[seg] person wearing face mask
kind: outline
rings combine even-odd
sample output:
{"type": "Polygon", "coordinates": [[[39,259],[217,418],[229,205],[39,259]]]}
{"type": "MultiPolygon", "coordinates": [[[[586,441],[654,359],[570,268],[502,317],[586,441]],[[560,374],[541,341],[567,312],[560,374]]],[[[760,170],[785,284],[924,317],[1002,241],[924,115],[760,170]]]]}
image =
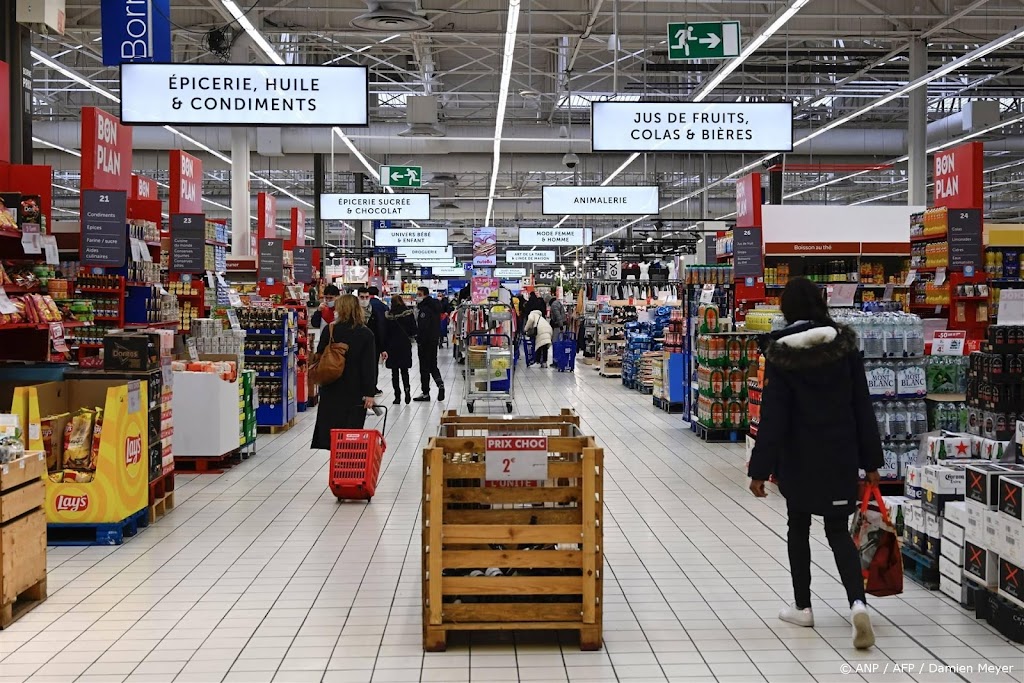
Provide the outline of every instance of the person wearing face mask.
{"type": "Polygon", "coordinates": [[[325,286],[322,301],[318,309],[313,315],[311,322],[314,328],[319,329],[328,325],[334,321],[334,313],[335,303],[340,294],[338,287],[332,284],[325,286]]]}
{"type": "Polygon", "coordinates": [[[433,378],[438,388],[437,401],[443,401],[445,397],[445,388],[437,362],[441,324],[441,307],[439,302],[430,296],[428,287],[419,287],[417,295],[417,342],[421,381],[422,394],[412,400],[419,402],[430,401],[430,379],[433,378]]]}
{"type": "MultiPolygon", "coordinates": [[[[372,303],[372,298],[368,287],[358,287],[357,293],[359,304],[363,314],[364,323],[374,335],[375,347],[379,353],[384,349],[380,332],[381,321],[377,316],[372,303]]],[[[375,387],[375,395],[379,396],[384,393],[379,389],[375,387]]]]}

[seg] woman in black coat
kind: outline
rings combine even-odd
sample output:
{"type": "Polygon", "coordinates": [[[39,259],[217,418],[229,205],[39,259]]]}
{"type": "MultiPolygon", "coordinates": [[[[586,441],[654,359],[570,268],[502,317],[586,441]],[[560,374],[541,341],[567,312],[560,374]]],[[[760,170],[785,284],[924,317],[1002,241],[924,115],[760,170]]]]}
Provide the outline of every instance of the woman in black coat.
{"type": "Polygon", "coordinates": [[[348,344],[345,370],[341,377],[333,383],[321,385],[318,412],[312,444],[313,449],[331,449],[331,431],[337,429],[362,429],[365,423],[366,411],[374,405],[377,359],[373,333],[366,327],[359,301],[353,294],[338,297],[334,312],[333,334],[328,334],[326,329],[321,335],[317,350],[318,355],[323,353],[330,339],[337,343],[348,344]]]}
{"type": "Polygon", "coordinates": [[[869,649],[875,642],[867,609],[859,553],[849,533],[848,518],[857,504],[860,469],[865,471],[868,483],[877,483],[883,460],[881,442],[854,330],[831,321],[821,290],[806,278],[790,279],[781,297],[781,310],[789,326],[771,334],[765,348],[766,366],[760,423],[748,470],[751,491],[758,497],[766,497],[765,482],[774,475],[788,507],[788,549],[796,604],[782,609],[779,619],[800,626],[813,626],[809,537],[812,515],[823,516],[825,531],[850,603],[856,649],[869,649]]]}
{"type": "Polygon", "coordinates": [[[406,392],[405,402],[408,403],[412,400],[410,384],[409,370],[412,366],[412,338],[416,336],[417,330],[415,311],[406,305],[401,296],[395,295],[392,299],[392,305],[386,315],[382,329],[385,365],[392,373],[392,380],[395,397],[393,404],[401,403],[400,376],[406,392]]]}

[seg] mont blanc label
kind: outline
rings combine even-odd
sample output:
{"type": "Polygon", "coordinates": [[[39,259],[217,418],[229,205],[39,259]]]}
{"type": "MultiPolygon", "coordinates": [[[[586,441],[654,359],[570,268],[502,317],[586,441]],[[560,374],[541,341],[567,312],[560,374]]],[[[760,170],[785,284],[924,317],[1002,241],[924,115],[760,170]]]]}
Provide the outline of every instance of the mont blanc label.
{"type": "Polygon", "coordinates": [[[592,151],[626,152],[663,151],[708,152],[736,151],[789,152],[793,146],[793,103],[708,103],[592,102],[592,151]]]}
{"type": "Polygon", "coordinates": [[[550,186],[542,188],[542,212],[546,215],[572,214],[577,215],[657,215],[659,211],[659,190],[657,186],[625,187],[595,186],[591,187],[550,186]]]}
{"type": "Polygon", "coordinates": [[[221,64],[164,64],[132,63],[121,65],[121,121],[127,124],[274,125],[301,126],[367,125],[368,121],[367,73],[366,67],[221,64]]]}
{"type": "Polygon", "coordinates": [[[869,366],[866,370],[870,396],[887,396],[891,397],[896,395],[897,380],[895,368],[891,366],[882,364],[869,366]]]}

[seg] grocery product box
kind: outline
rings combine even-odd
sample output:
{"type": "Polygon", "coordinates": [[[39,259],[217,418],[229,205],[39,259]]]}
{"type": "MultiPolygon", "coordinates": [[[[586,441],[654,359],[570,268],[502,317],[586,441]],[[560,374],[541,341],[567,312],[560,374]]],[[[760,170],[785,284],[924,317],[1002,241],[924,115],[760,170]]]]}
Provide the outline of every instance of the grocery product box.
{"type": "Polygon", "coordinates": [[[964,547],[964,577],[988,587],[996,587],[998,583],[999,559],[997,554],[968,540],[964,547]]]}
{"type": "Polygon", "coordinates": [[[1024,529],[1018,521],[1004,515],[1002,515],[1000,521],[999,533],[1001,546],[999,550],[1000,557],[1005,557],[1024,566],[1024,529]]]}
{"type": "Polygon", "coordinates": [[[940,574],[940,580],[939,585],[940,591],[961,605],[967,604],[966,586],[962,583],[962,579],[958,582],[947,576],[940,574]]]}
{"type": "Polygon", "coordinates": [[[979,457],[984,460],[995,462],[1013,461],[1014,455],[1013,443],[1009,440],[1000,440],[985,438],[980,438],[980,453],[979,457]]]}
{"type": "Polygon", "coordinates": [[[966,503],[962,500],[958,500],[947,503],[944,510],[944,518],[951,523],[960,527],[966,527],[967,521],[967,516],[966,503]]]}
{"type": "Polygon", "coordinates": [[[959,548],[963,548],[965,537],[965,528],[953,523],[950,520],[946,519],[942,521],[940,537],[944,542],[948,540],[953,545],[959,548]]]}
{"type": "Polygon", "coordinates": [[[938,516],[932,513],[925,511],[925,533],[926,537],[925,546],[925,554],[934,559],[938,559],[940,555],[942,528],[942,519],[938,516]]]}
{"type": "Polygon", "coordinates": [[[940,576],[946,577],[958,584],[962,584],[963,573],[963,569],[961,565],[951,560],[944,556],[939,557],[939,570],[940,576]]]}
{"type": "Polygon", "coordinates": [[[998,476],[1011,472],[1004,465],[986,462],[977,462],[967,466],[965,472],[965,499],[987,506],[994,507],[998,506],[998,476]]]}
{"type": "Polygon", "coordinates": [[[999,594],[1020,606],[1024,608],[1024,569],[1022,563],[1016,563],[1006,558],[1001,556],[998,564],[999,568],[998,587],[999,594]]]}
{"type": "Polygon", "coordinates": [[[984,544],[986,548],[998,555],[1002,553],[1002,515],[996,510],[986,510],[984,520],[984,544]]]}
{"type": "Polygon", "coordinates": [[[947,460],[968,459],[972,458],[972,439],[970,434],[960,434],[933,436],[927,437],[927,451],[930,461],[939,462],[947,460]]]}
{"type": "Polygon", "coordinates": [[[104,336],[103,341],[103,369],[108,370],[133,371],[144,371],[158,368],[158,347],[160,340],[157,336],[141,333],[111,333],[104,336]]]}
{"type": "Polygon", "coordinates": [[[965,501],[966,510],[965,541],[969,541],[979,546],[986,547],[986,541],[984,531],[986,514],[989,509],[988,507],[974,501],[965,501]]]}
{"type": "Polygon", "coordinates": [[[906,469],[905,476],[904,495],[909,498],[919,500],[923,498],[922,478],[923,474],[923,467],[915,465],[909,465],[906,469]]]}
{"type": "MultiPolygon", "coordinates": [[[[964,562],[964,545],[956,543],[956,539],[943,535],[940,545],[940,559],[945,559],[954,563],[961,568],[964,562]]],[[[944,526],[944,534],[946,533],[944,526]]]]}
{"type": "Polygon", "coordinates": [[[1009,474],[999,476],[998,495],[998,508],[1001,513],[1013,518],[1020,524],[1024,519],[1024,475],[1009,474]]]}

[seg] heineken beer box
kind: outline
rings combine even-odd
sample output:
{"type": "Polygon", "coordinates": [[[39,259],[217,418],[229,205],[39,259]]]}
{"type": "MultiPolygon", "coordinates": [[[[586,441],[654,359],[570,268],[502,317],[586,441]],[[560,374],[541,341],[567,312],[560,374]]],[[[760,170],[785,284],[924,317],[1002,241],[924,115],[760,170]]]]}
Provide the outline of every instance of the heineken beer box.
{"type": "Polygon", "coordinates": [[[904,495],[908,498],[915,500],[919,500],[923,498],[922,478],[923,474],[921,466],[911,465],[906,468],[904,490],[904,495]]]}
{"type": "Polygon", "coordinates": [[[933,462],[938,462],[948,460],[971,459],[973,446],[972,441],[972,436],[968,434],[957,434],[951,435],[947,434],[940,436],[928,436],[927,441],[927,449],[929,460],[933,462]]]}
{"type": "Polygon", "coordinates": [[[978,457],[984,460],[995,462],[1012,462],[1015,458],[1013,451],[1013,443],[1010,441],[1002,441],[986,438],[976,437],[980,445],[980,452],[978,457]]]}

